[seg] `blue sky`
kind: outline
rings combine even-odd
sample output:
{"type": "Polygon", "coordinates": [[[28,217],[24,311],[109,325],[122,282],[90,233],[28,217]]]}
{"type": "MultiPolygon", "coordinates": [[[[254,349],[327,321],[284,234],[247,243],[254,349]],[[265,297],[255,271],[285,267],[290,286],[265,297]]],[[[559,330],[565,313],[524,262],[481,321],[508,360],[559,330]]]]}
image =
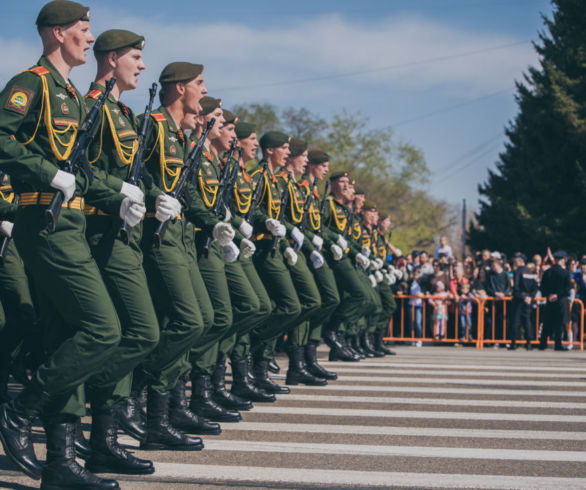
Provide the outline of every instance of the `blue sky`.
{"type": "MultiPolygon", "coordinates": [[[[432,195],[459,205],[464,198],[472,208],[478,201],[477,185],[485,180],[488,168],[493,168],[504,143],[504,127],[515,115],[514,84],[537,59],[530,42],[543,27],[541,14],[551,17],[551,3],[547,0],[351,0],[243,1],[227,0],[219,2],[128,0],[85,1],[91,8],[92,30],[96,35],[108,28],[126,28],[144,34],[148,43],[143,54],[148,67],[137,90],[122,97],[131,107],[142,112],[149,86],[168,61],[189,60],[205,64],[204,76],[210,94],[223,98],[225,108],[237,103],[268,102],[281,106],[305,107],[325,118],[340,110],[359,111],[370,118],[372,128],[394,126],[397,137],[420,147],[433,174],[427,191],[432,195]]],[[[2,5],[5,21],[0,37],[0,84],[4,84],[10,76],[34,63],[42,49],[33,23],[44,1],[30,0],[2,5]]],[[[72,71],[72,79],[83,92],[96,71],[93,61],[72,71]]]]}

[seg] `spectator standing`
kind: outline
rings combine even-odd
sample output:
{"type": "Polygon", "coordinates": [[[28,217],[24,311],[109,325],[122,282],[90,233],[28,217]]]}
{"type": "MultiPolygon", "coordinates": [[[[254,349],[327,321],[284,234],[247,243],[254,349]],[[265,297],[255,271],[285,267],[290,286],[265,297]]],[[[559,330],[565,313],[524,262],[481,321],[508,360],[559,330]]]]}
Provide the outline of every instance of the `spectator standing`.
{"type": "MultiPolygon", "coordinates": [[[[494,318],[495,323],[493,326],[494,340],[500,339],[504,339],[503,333],[504,317],[504,298],[510,294],[511,286],[508,274],[504,269],[500,259],[500,253],[497,259],[496,255],[492,260],[490,271],[488,272],[486,282],[486,291],[489,297],[495,297],[494,307],[495,311],[494,318]]],[[[493,316],[489,314],[486,323],[490,326],[493,316]]],[[[495,349],[499,344],[495,342],[495,349]]],[[[493,252],[495,255],[497,252],[493,252]]]]}
{"type": "Polygon", "coordinates": [[[441,236],[440,241],[440,243],[438,247],[436,247],[434,258],[439,260],[441,254],[442,254],[449,259],[453,256],[451,247],[448,243],[448,240],[446,236],[441,236]]]}
{"type": "Polygon", "coordinates": [[[531,304],[537,293],[539,288],[537,274],[529,270],[526,266],[526,256],[519,252],[514,255],[515,264],[513,294],[513,310],[511,336],[511,344],[508,350],[515,350],[517,347],[516,343],[518,335],[519,323],[523,324],[526,343],[526,349],[531,350],[531,342],[533,339],[533,334],[531,322],[531,304]]]}
{"type": "Polygon", "coordinates": [[[543,330],[541,336],[539,349],[544,351],[547,347],[547,339],[553,337],[555,344],[554,350],[559,351],[567,350],[562,344],[562,325],[567,325],[569,314],[569,300],[571,285],[570,273],[565,269],[567,255],[565,251],[557,251],[554,255],[555,264],[544,272],[541,284],[541,290],[543,295],[547,298],[547,302],[545,306],[545,314],[543,330]]]}
{"type": "Polygon", "coordinates": [[[447,306],[448,292],[446,291],[445,284],[441,281],[436,281],[434,296],[428,300],[434,308],[434,312],[433,316],[434,320],[434,337],[436,340],[443,339],[445,336],[447,320],[447,306]]]}
{"type": "MultiPolygon", "coordinates": [[[[417,338],[416,346],[421,348],[422,342],[420,339],[422,338],[422,320],[423,300],[420,298],[411,298],[409,301],[410,313],[409,317],[411,321],[411,328],[414,338],[417,338]]],[[[422,295],[422,290],[419,282],[421,275],[421,270],[417,268],[414,272],[414,276],[410,286],[410,295],[413,296],[422,295]]]]}

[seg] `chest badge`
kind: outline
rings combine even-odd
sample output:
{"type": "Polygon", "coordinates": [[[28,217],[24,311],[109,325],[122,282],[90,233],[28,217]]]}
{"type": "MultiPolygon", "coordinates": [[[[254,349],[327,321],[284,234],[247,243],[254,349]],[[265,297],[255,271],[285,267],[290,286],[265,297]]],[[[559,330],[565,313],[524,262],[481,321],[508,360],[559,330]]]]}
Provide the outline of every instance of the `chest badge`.
{"type": "Polygon", "coordinates": [[[177,138],[176,138],[173,136],[169,136],[169,140],[173,142],[173,143],[177,142],[177,138]]]}
{"type": "Polygon", "coordinates": [[[120,112],[121,111],[117,108],[112,108],[112,112],[116,114],[119,114],[120,112]]]}
{"type": "Polygon", "coordinates": [[[171,155],[175,155],[176,153],[176,149],[174,145],[171,145],[169,149],[169,151],[171,155]]]}
{"type": "Polygon", "coordinates": [[[68,115],[70,111],[68,106],[64,101],[61,106],[61,110],[63,114],[68,115]]]}
{"type": "Polygon", "coordinates": [[[210,168],[208,167],[206,171],[206,173],[208,176],[212,176],[212,172],[210,168]]]}
{"type": "Polygon", "coordinates": [[[56,96],[57,97],[64,101],[67,97],[67,95],[63,93],[57,93],[56,96]]]}
{"type": "Polygon", "coordinates": [[[123,127],[125,127],[125,123],[122,117],[120,116],[118,120],[119,124],[123,127]]]}

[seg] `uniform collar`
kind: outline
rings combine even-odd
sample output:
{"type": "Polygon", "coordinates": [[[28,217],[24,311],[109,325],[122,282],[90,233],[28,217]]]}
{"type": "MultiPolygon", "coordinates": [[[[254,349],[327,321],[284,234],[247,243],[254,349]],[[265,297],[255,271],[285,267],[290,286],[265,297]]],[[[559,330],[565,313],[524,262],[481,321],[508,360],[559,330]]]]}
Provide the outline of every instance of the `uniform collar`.
{"type": "Polygon", "coordinates": [[[46,56],[42,55],[38,62],[38,65],[42,66],[47,69],[48,69],[57,84],[58,85],[66,89],[68,85],[74,87],[73,83],[71,83],[68,79],[67,82],[46,56]]]}
{"type": "MultiPolygon", "coordinates": [[[[95,90],[99,90],[102,94],[106,91],[104,86],[93,81],[90,85],[90,91],[95,90]]],[[[119,101],[115,98],[113,94],[110,92],[110,93],[107,100],[113,104],[118,104],[119,101]]]]}

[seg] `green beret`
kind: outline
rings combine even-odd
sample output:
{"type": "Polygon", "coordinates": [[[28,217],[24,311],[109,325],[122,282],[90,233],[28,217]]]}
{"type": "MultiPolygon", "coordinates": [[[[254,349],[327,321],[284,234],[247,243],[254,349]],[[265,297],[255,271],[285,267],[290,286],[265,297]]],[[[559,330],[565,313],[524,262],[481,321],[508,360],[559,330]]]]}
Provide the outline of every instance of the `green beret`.
{"type": "Polygon", "coordinates": [[[331,183],[332,182],[339,179],[343,177],[348,177],[349,175],[347,171],[339,171],[331,174],[330,179],[331,183]]]}
{"type": "Polygon", "coordinates": [[[353,182],[353,186],[354,184],[355,186],[355,195],[365,195],[366,193],[362,187],[356,185],[355,184],[355,182],[353,182]]]}
{"type": "Polygon", "coordinates": [[[276,148],[282,146],[290,141],[290,138],[285,134],[281,132],[277,131],[269,131],[262,136],[259,141],[260,146],[263,150],[267,148],[276,148]]]}
{"type": "Polygon", "coordinates": [[[202,108],[199,114],[202,116],[208,115],[218,108],[222,106],[221,99],[205,95],[200,101],[200,104],[202,108]]]}
{"type": "Polygon", "coordinates": [[[191,80],[195,78],[203,72],[203,65],[186,62],[172,62],[166,66],[160,74],[159,81],[162,84],[176,82],[182,82],[191,80]]]}
{"type": "Polygon", "coordinates": [[[376,205],[375,202],[368,199],[365,199],[362,209],[365,211],[376,209],[376,205]]]}
{"type": "Polygon", "coordinates": [[[235,126],[236,137],[239,139],[244,139],[249,137],[253,133],[255,133],[255,128],[254,124],[242,121],[238,121],[235,126]]]}
{"type": "Polygon", "coordinates": [[[306,151],[308,146],[306,142],[300,139],[296,138],[291,138],[290,141],[290,147],[291,157],[296,157],[301,155],[306,151]]]}
{"type": "Polygon", "coordinates": [[[144,37],[127,30],[116,29],[112,29],[103,32],[98,37],[93,47],[94,52],[107,52],[129,47],[143,50],[145,42],[144,37]]]}
{"type": "Polygon", "coordinates": [[[78,21],[78,20],[89,21],[89,7],[81,5],[79,3],[67,0],[53,0],[43,6],[36,20],[36,24],[38,27],[49,26],[63,26],[78,21]]]}
{"type": "Polygon", "coordinates": [[[225,120],[224,125],[231,124],[236,124],[238,121],[238,117],[232,112],[226,109],[223,109],[223,115],[225,120]]]}
{"type": "Polygon", "coordinates": [[[329,161],[330,160],[330,156],[325,152],[320,150],[310,150],[308,153],[309,164],[316,165],[322,164],[329,161]]]}

